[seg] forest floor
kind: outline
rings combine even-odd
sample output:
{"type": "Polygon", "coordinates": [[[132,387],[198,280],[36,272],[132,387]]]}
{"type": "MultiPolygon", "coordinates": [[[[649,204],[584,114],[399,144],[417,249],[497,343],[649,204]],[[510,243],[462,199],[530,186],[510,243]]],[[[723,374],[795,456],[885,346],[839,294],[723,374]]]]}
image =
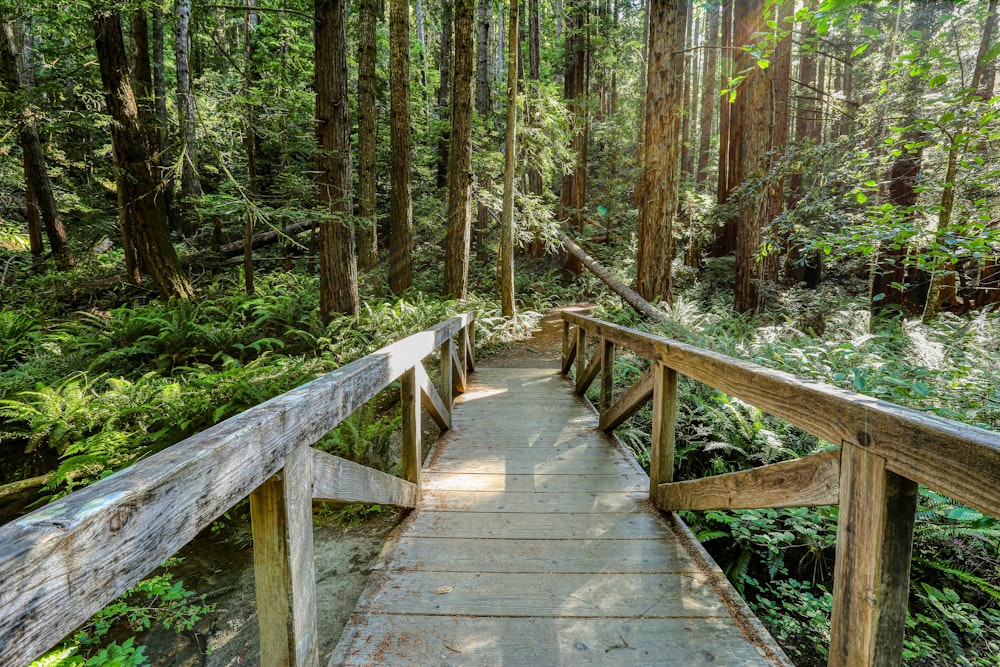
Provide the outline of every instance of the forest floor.
{"type": "MultiPolygon", "coordinates": [[[[176,579],[183,580],[187,589],[205,595],[205,603],[215,605],[215,611],[207,615],[190,631],[178,634],[157,626],[136,641],[147,646],[146,654],[154,667],[256,667],[259,663],[255,592],[248,512],[243,511],[207,530],[178,554],[184,560],[170,569],[176,579]]],[[[382,513],[360,525],[342,526],[328,506],[314,511],[314,541],[317,594],[317,614],[321,665],[336,645],[389,535],[406,514],[394,511],[382,513]]],[[[540,321],[540,327],[529,338],[477,360],[477,364],[494,367],[558,368],[561,356],[562,334],[561,310],[588,312],[590,305],[554,309],[540,321]]]]}

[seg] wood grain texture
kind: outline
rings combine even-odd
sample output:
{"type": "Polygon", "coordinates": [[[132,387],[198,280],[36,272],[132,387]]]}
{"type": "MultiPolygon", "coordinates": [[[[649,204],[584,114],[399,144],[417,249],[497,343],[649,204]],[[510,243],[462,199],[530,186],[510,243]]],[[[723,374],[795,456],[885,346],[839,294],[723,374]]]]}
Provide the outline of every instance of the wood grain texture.
{"type": "Polygon", "coordinates": [[[643,406],[653,395],[653,379],[655,367],[651,366],[615,402],[605,411],[600,414],[600,429],[606,432],[612,431],[623,423],[643,406]]]}
{"type": "Polygon", "coordinates": [[[460,394],[466,391],[466,374],[465,369],[459,358],[459,352],[453,348],[451,359],[453,383],[453,393],[460,394]]]}
{"type": "Polygon", "coordinates": [[[577,387],[579,385],[580,379],[585,373],[586,366],[587,362],[586,358],[587,346],[587,330],[579,326],[576,330],[576,352],[575,375],[577,387]]]}
{"type": "Polygon", "coordinates": [[[416,368],[411,368],[403,374],[401,382],[400,398],[402,417],[401,421],[402,439],[402,475],[403,479],[416,485],[419,495],[421,484],[422,454],[421,406],[419,399],[419,392],[416,368]]]}
{"type": "Polygon", "coordinates": [[[318,665],[314,563],[312,521],[312,500],[313,458],[308,448],[302,447],[286,456],[283,470],[266,481],[250,494],[254,555],[254,569],[260,644],[260,664],[264,667],[313,667],[318,665]]]}
{"type": "Polygon", "coordinates": [[[316,500],[369,503],[405,507],[416,507],[418,492],[415,484],[369,467],[310,448],[308,448],[313,460],[313,473],[312,498],[316,500]]]}
{"type": "Polygon", "coordinates": [[[848,445],[843,447],[841,458],[841,484],[831,626],[831,642],[828,663],[831,667],[849,667],[856,665],[887,667],[901,664],[909,588],[909,574],[918,485],[889,471],[884,459],[864,449],[848,445]]]}
{"type": "Polygon", "coordinates": [[[606,414],[614,399],[614,372],[615,346],[612,342],[602,339],[600,348],[601,354],[601,362],[600,373],[601,377],[599,402],[597,408],[600,415],[606,414]]]}
{"type": "Polygon", "coordinates": [[[603,342],[598,342],[590,360],[587,364],[582,374],[577,374],[575,391],[579,395],[584,395],[601,370],[601,365],[603,357],[603,342]]]}
{"type": "Polygon", "coordinates": [[[27,664],[164,561],[219,516],[283,468],[285,457],[296,448],[312,444],[398,377],[415,362],[429,354],[471,322],[475,315],[470,312],[407,338],[246,411],[99,482],[0,527],[0,570],[5,578],[0,591],[0,664],[20,667],[27,664]]]}
{"type": "Polygon", "coordinates": [[[450,406],[443,402],[425,369],[418,363],[414,368],[417,383],[420,389],[421,406],[426,409],[441,431],[446,431],[451,427],[450,416],[450,406]]]}
{"type": "Polygon", "coordinates": [[[575,361],[577,347],[577,340],[575,332],[575,329],[567,329],[565,335],[570,338],[568,345],[564,351],[561,372],[563,375],[567,375],[572,367],[575,361]]]}
{"type": "Polygon", "coordinates": [[[442,402],[448,407],[449,423],[450,423],[451,408],[454,398],[454,392],[451,361],[454,347],[454,343],[453,339],[449,339],[439,347],[439,365],[440,373],[438,381],[438,391],[442,402]]]}
{"type": "Polygon", "coordinates": [[[658,484],[654,500],[659,509],[675,511],[688,510],[770,508],[834,505],[839,503],[840,450],[831,450],[802,458],[773,464],[738,472],[693,480],[658,484]]]}
{"type": "Polygon", "coordinates": [[[757,407],[833,444],[854,444],[884,458],[890,471],[933,488],[938,491],[996,517],[1000,517],[1000,496],[995,492],[1000,486],[1000,434],[955,422],[737,359],[565,311],[561,316],[574,325],[581,326],[645,357],[659,361],[685,375],[757,407]]]}
{"type": "Polygon", "coordinates": [[[658,362],[653,366],[653,417],[650,456],[650,496],[654,495],[657,485],[664,482],[669,482],[673,479],[677,399],[677,372],[658,362]]]}

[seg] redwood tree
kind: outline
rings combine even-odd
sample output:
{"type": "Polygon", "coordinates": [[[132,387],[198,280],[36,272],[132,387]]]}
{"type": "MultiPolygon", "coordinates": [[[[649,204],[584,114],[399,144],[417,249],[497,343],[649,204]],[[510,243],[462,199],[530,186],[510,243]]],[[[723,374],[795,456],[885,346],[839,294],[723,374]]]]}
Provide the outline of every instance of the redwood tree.
{"type": "Polygon", "coordinates": [[[189,234],[194,232],[194,212],[191,206],[191,198],[202,196],[201,184],[197,173],[198,157],[195,129],[195,111],[191,80],[190,55],[191,40],[190,33],[191,9],[191,0],[175,0],[174,47],[177,91],[178,133],[180,157],[180,179],[181,213],[180,220],[182,231],[189,234]]]}
{"type": "Polygon", "coordinates": [[[390,0],[390,98],[391,166],[389,286],[394,294],[400,295],[412,285],[412,234],[411,149],[412,141],[410,119],[409,7],[408,0],[390,0]]]}
{"type": "Polygon", "coordinates": [[[361,221],[357,233],[358,267],[367,271],[376,268],[378,248],[378,222],[376,193],[377,163],[376,145],[377,141],[376,106],[376,67],[377,53],[376,30],[378,0],[360,0],[358,31],[358,162],[359,210],[361,221]]]}
{"type": "Polygon", "coordinates": [[[504,180],[501,230],[500,241],[500,269],[502,313],[509,317],[516,317],[516,308],[514,290],[514,216],[513,207],[515,166],[516,162],[516,121],[518,78],[519,44],[518,33],[519,13],[518,8],[519,0],[511,0],[509,21],[506,119],[506,134],[504,180]]]}

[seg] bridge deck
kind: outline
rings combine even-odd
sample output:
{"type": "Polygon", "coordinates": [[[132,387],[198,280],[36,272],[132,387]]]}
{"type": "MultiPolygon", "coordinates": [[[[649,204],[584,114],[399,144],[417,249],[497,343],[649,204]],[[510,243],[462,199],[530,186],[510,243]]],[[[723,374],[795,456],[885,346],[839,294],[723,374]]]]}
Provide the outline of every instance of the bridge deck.
{"type": "Polygon", "coordinates": [[[425,472],[421,505],[395,533],[332,658],[331,665],[625,665],[674,664],[757,665],[788,664],[785,657],[681,527],[657,515],[646,502],[649,478],[596,429],[596,419],[555,371],[539,369],[480,369],[454,407],[453,428],[442,440],[425,472]]]}

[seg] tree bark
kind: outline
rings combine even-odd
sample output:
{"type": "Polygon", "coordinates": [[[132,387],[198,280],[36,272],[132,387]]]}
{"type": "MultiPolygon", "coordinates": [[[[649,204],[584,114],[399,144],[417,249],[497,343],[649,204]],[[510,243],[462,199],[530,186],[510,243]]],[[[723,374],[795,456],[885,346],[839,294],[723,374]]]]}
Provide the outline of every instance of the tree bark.
{"type": "Polygon", "coordinates": [[[195,232],[196,214],[191,199],[202,196],[202,189],[197,173],[198,160],[195,127],[195,109],[192,88],[190,60],[190,43],[191,0],[175,0],[174,7],[175,16],[174,35],[175,41],[174,46],[177,92],[178,130],[180,158],[180,193],[181,199],[180,224],[182,233],[189,235],[195,232]]]}
{"type": "MultiPolygon", "coordinates": [[[[534,87],[529,94],[527,118],[528,125],[534,127],[537,123],[537,105],[533,99],[541,94],[538,88],[540,80],[540,33],[541,29],[539,0],[528,0],[528,47],[529,59],[528,78],[534,82],[534,87]]],[[[528,173],[528,191],[536,197],[542,197],[544,185],[541,171],[533,166],[529,166],[528,173]]],[[[537,231],[531,244],[530,255],[536,258],[543,257],[545,249],[543,240],[537,231]]]]}
{"type": "MultiPolygon", "coordinates": [[[[30,192],[45,229],[53,255],[61,268],[68,268],[73,262],[64,225],[55,200],[32,110],[26,102],[22,109],[23,116],[18,132],[18,139],[23,152],[26,190],[30,192]]],[[[0,14],[0,71],[3,77],[3,82],[9,93],[16,94],[25,88],[25,80],[22,73],[23,65],[19,56],[21,52],[21,40],[13,22],[0,14]]],[[[41,242],[37,233],[32,234],[29,224],[29,236],[33,245],[41,242]]]]}
{"type": "Polygon", "coordinates": [[[358,50],[358,146],[359,154],[358,167],[359,203],[360,223],[357,233],[358,266],[361,270],[370,271],[376,267],[378,258],[378,217],[376,193],[377,173],[376,65],[377,57],[376,25],[378,0],[360,0],[358,50]]]}
{"type": "Polygon", "coordinates": [[[391,162],[389,287],[395,295],[400,295],[412,285],[412,242],[411,141],[409,71],[409,0],[390,0],[390,102],[391,162]]]}
{"type": "MultiPolygon", "coordinates": [[[[578,234],[582,233],[584,227],[587,180],[587,158],[589,122],[587,104],[587,62],[588,0],[572,0],[568,3],[566,22],[566,70],[564,84],[564,96],[572,113],[573,129],[572,147],[576,156],[573,170],[564,176],[560,204],[559,219],[569,219],[570,227],[578,234]]],[[[582,266],[575,259],[566,264],[567,270],[577,273],[582,266]]]]}
{"type": "MultiPolygon", "coordinates": [[[[453,0],[441,0],[442,17],[439,65],[440,79],[437,95],[438,116],[442,119],[448,119],[449,109],[450,88],[452,75],[453,25],[453,0]]],[[[447,187],[447,180],[450,138],[450,127],[446,127],[438,140],[437,183],[438,188],[447,187]]]]}
{"type": "MultiPolygon", "coordinates": [[[[490,0],[478,0],[477,11],[477,28],[476,51],[477,57],[476,80],[476,112],[481,123],[489,125],[489,120],[492,113],[490,62],[490,31],[491,21],[490,0]]],[[[486,234],[489,222],[489,211],[485,205],[479,204],[477,208],[477,216],[475,230],[475,245],[477,258],[480,263],[485,263],[487,259],[486,234]]]]}
{"type": "Polygon", "coordinates": [[[646,92],[645,145],[658,148],[646,151],[643,175],[643,192],[638,229],[636,290],[644,299],[671,302],[671,267],[674,251],[672,229],[677,206],[681,151],[681,119],[683,99],[684,53],[685,25],[688,6],[686,0],[649,0],[647,8],[649,19],[649,32],[646,92]]]}
{"type": "Polygon", "coordinates": [[[128,66],[122,34],[121,14],[117,11],[95,13],[94,18],[95,40],[108,111],[114,121],[111,125],[112,143],[116,160],[125,177],[119,180],[123,209],[134,222],[137,253],[144,267],[152,276],[162,298],[189,298],[193,296],[193,290],[182,269],[169,236],[166,206],[146,135],[140,120],[139,109],[128,73],[128,66]]]}
{"type": "Polygon", "coordinates": [[[500,250],[500,272],[502,313],[506,316],[516,318],[516,308],[514,288],[514,214],[513,210],[514,180],[516,161],[516,122],[519,50],[518,46],[519,0],[511,0],[510,5],[509,32],[508,45],[509,49],[507,83],[506,144],[500,250]]]}
{"type": "Polygon", "coordinates": [[[347,59],[346,0],[315,0],[314,19],[316,114],[318,148],[316,168],[320,202],[330,215],[320,222],[320,308],[322,321],[329,324],[334,312],[352,314],[356,312],[359,302],[354,242],[350,219],[352,213],[351,190],[350,131],[347,59]]]}
{"type": "MultiPolygon", "coordinates": [[[[722,89],[731,91],[720,96],[719,147],[717,202],[721,205],[727,202],[738,181],[738,135],[734,134],[733,120],[734,106],[732,98],[732,80],[737,70],[733,48],[735,44],[734,4],[737,0],[725,0],[722,5],[721,36],[721,62],[720,73],[722,89]]],[[[712,257],[723,257],[735,254],[737,221],[734,216],[729,215],[722,226],[717,230],[711,252],[712,257]]],[[[741,28],[740,40],[747,34],[741,28]]]]}
{"type": "MultiPolygon", "coordinates": [[[[691,154],[691,128],[695,102],[693,95],[696,83],[694,80],[696,69],[694,64],[696,52],[685,52],[683,60],[683,105],[681,111],[681,130],[679,135],[681,143],[681,171],[686,179],[692,173],[691,154]]],[[[686,9],[685,14],[686,23],[684,40],[681,42],[683,51],[688,44],[693,43],[692,34],[698,30],[698,23],[693,20],[694,12],[686,9]]]]}
{"type": "Polygon", "coordinates": [[[469,264],[471,228],[472,182],[472,96],[474,0],[454,0],[455,17],[455,37],[454,82],[451,109],[452,121],[450,155],[448,170],[448,200],[443,293],[459,299],[466,299],[469,264]]]}
{"type": "Polygon", "coordinates": [[[696,183],[701,183],[707,179],[706,170],[708,166],[715,106],[718,57],[719,51],[717,47],[720,19],[720,7],[713,7],[708,10],[709,14],[705,35],[705,45],[708,49],[703,61],[700,130],[696,183]]]}
{"type": "Polygon", "coordinates": [[[151,22],[153,43],[152,48],[152,61],[156,118],[161,131],[165,130],[167,123],[166,88],[165,78],[163,9],[160,5],[154,4],[151,11],[151,22]]]}

